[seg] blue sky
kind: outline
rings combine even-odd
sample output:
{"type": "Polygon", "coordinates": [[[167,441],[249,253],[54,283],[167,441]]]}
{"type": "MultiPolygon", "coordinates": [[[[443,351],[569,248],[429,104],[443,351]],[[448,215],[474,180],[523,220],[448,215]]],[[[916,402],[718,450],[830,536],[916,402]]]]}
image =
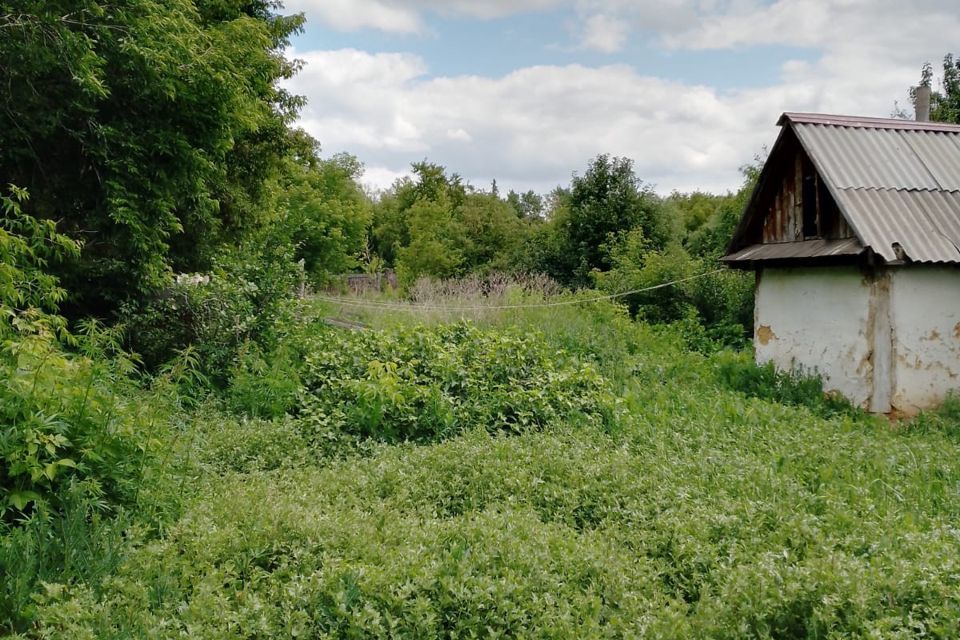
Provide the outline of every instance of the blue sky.
{"type": "Polygon", "coordinates": [[[921,63],[938,60],[955,44],[960,18],[952,0],[662,0],[287,0],[287,9],[306,13],[307,31],[293,42],[293,54],[307,64],[289,86],[309,99],[300,124],[321,141],[325,154],[346,151],[367,165],[366,183],[380,189],[408,171],[410,163],[425,159],[441,163],[481,188],[495,178],[502,187],[545,192],[569,179],[600,152],[632,157],[639,176],[662,192],[735,189],[741,180],[738,169],[773,141],[778,113],[788,110],[888,116],[918,77],[921,63]]]}
{"type": "Polygon", "coordinates": [[[773,83],[779,78],[782,64],[790,60],[816,60],[817,49],[789,46],[758,45],[740,48],[699,52],[665,50],[657,45],[655,32],[641,30],[614,53],[582,48],[569,33],[578,20],[576,14],[568,9],[546,12],[537,12],[486,20],[426,15],[424,34],[391,33],[373,29],[339,31],[317,21],[310,21],[306,32],[293,42],[298,50],[357,48],[372,53],[403,51],[419,55],[429,63],[428,76],[484,75],[489,76],[504,75],[518,68],[541,65],[559,65],[578,64],[598,66],[614,63],[627,63],[641,73],[671,77],[691,83],[717,83],[724,88],[742,88],[773,83]]]}

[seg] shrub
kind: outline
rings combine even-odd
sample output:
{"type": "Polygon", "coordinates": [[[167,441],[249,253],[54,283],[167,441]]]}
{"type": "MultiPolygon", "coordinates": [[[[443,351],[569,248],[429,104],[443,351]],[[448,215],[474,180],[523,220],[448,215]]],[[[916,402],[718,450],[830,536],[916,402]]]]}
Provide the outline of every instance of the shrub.
{"type": "Polygon", "coordinates": [[[3,214],[0,218],[0,394],[0,629],[24,629],[29,625],[39,583],[79,580],[94,583],[116,565],[124,518],[116,516],[135,506],[146,466],[156,447],[156,434],[164,430],[170,414],[164,407],[176,400],[171,394],[159,404],[137,384],[134,360],[121,349],[119,329],[106,329],[92,321],[81,323],[78,333],[67,332],[65,321],[55,314],[63,293],[56,280],[45,272],[48,262],[75,254],[77,246],[56,233],[53,223],[37,221],[20,213],[19,204],[27,195],[15,190],[12,198],[2,198],[3,214]]]}
{"type": "Polygon", "coordinates": [[[748,333],[746,327],[752,326],[754,287],[753,277],[723,268],[716,261],[691,256],[681,245],[674,243],[659,251],[649,250],[641,231],[635,230],[627,234],[612,250],[613,267],[609,271],[593,273],[597,287],[603,291],[616,294],[659,286],[665,283],[676,283],[669,286],[631,294],[622,298],[634,316],[651,323],[688,323],[692,320],[704,326],[705,341],[696,338],[690,343],[691,347],[705,352],[713,350],[708,345],[713,343],[738,348],[745,346],[748,333]]]}
{"type": "Polygon", "coordinates": [[[130,520],[126,513],[120,517],[103,513],[103,498],[97,486],[89,481],[71,479],[62,485],[58,513],[43,508],[15,526],[0,523],[0,634],[4,629],[24,631],[28,628],[36,611],[39,590],[45,585],[50,589],[56,589],[57,585],[72,582],[94,585],[117,569],[132,533],[130,520]]]}
{"type": "MultiPolygon", "coordinates": [[[[64,353],[56,342],[45,336],[29,336],[8,345],[8,351],[0,361],[0,423],[5,425],[0,445],[0,485],[4,512],[29,513],[27,505],[56,501],[60,487],[73,479],[86,479],[92,481],[98,495],[111,504],[128,502],[133,494],[148,434],[142,431],[142,418],[131,405],[135,398],[124,394],[132,389],[127,377],[132,370],[132,362],[119,355],[109,361],[64,353]]],[[[98,340],[104,334],[91,334],[82,338],[82,342],[98,340]]]]}
{"type": "Polygon", "coordinates": [[[343,460],[323,469],[310,467],[220,476],[210,482],[163,539],[133,551],[102,590],[77,587],[41,596],[36,629],[39,637],[233,637],[469,637],[473,636],[622,637],[916,637],[920,625],[933,637],[954,637],[959,632],[960,596],[955,577],[960,567],[960,540],[950,523],[960,512],[960,498],[950,489],[957,478],[957,444],[937,437],[906,442],[886,427],[845,419],[825,421],[803,411],[715,389],[674,387],[613,437],[594,429],[567,428],[503,438],[478,429],[445,442],[426,446],[384,446],[368,458],[343,460]]]}
{"type": "Polygon", "coordinates": [[[303,266],[293,260],[293,247],[264,241],[261,245],[238,250],[236,254],[222,258],[206,282],[173,283],[145,303],[125,305],[121,317],[127,328],[131,348],[141,355],[148,368],[153,370],[174,358],[177,352],[189,346],[195,349],[205,375],[220,387],[227,385],[229,374],[243,345],[253,341],[268,352],[276,346],[278,329],[287,319],[303,280],[303,266]]]}
{"type": "Polygon", "coordinates": [[[563,351],[554,350],[537,334],[503,330],[482,330],[468,323],[429,328],[419,327],[345,334],[337,331],[324,331],[307,350],[304,382],[308,391],[304,404],[305,421],[320,432],[333,428],[362,437],[394,442],[410,440],[421,442],[443,439],[477,425],[492,431],[518,432],[543,428],[560,420],[580,419],[610,427],[614,421],[615,403],[607,382],[591,363],[579,361],[563,351]]]}
{"type": "Polygon", "coordinates": [[[301,389],[298,369],[293,360],[298,357],[291,348],[281,347],[266,357],[256,343],[248,342],[242,346],[230,373],[229,384],[226,395],[228,406],[235,412],[254,417],[265,418],[278,418],[295,408],[298,402],[301,389]]]}

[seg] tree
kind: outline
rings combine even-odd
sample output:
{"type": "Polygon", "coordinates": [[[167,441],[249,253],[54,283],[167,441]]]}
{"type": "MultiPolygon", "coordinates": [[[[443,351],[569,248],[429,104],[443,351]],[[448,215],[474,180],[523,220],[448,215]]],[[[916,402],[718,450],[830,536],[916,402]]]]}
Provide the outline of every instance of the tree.
{"type": "Polygon", "coordinates": [[[295,257],[303,260],[306,272],[316,284],[320,284],[331,274],[342,273],[357,266],[356,256],[363,250],[371,215],[371,202],[357,182],[363,171],[363,166],[354,156],[339,154],[326,161],[312,158],[305,162],[289,161],[279,188],[280,194],[278,208],[285,216],[279,223],[287,228],[289,241],[296,247],[295,257]]]}
{"type": "Polygon", "coordinates": [[[58,220],[61,231],[84,241],[81,259],[59,271],[75,311],[110,314],[121,300],[159,287],[171,269],[194,269],[205,264],[218,244],[234,240],[261,223],[270,196],[268,185],[293,141],[288,126],[302,102],[276,86],[276,80],[291,76],[298,66],[283,56],[290,36],[300,28],[303,17],[278,17],[276,0],[0,0],[0,175],[32,192],[24,212],[41,219],[58,220]]]}
{"type": "Polygon", "coordinates": [[[513,267],[512,262],[526,234],[526,229],[523,222],[518,216],[516,211],[508,202],[499,198],[496,193],[479,193],[468,193],[463,205],[457,210],[457,217],[464,233],[462,245],[465,265],[468,270],[476,272],[507,271],[513,267]]]}
{"type": "Polygon", "coordinates": [[[519,217],[523,219],[538,219],[543,218],[545,211],[545,205],[544,198],[531,190],[521,194],[512,190],[508,193],[506,201],[513,207],[519,217]]]}
{"type": "Polygon", "coordinates": [[[488,272],[492,270],[511,270],[515,267],[516,257],[528,229],[509,202],[500,198],[491,184],[491,192],[478,191],[462,182],[457,174],[448,175],[444,167],[424,161],[413,165],[414,177],[398,181],[375,205],[373,220],[373,237],[377,255],[388,265],[395,266],[401,283],[409,284],[422,275],[441,278],[462,275],[468,272],[488,272]]]}
{"type": "Polygon", "coordinates": [[[605,270],[612,266],[609,257],[610,246],[622,235],[635,228],[640,229],[650,249],[663,247],[668,237],[668,231],[662,216],[660,203],[656,195],[635,176],[631,159],[601,155],[592,160],[583,176],[574,175],[571,185],[569,203],[569,220],[566,225],[568,248],[576,256],[578,263],[573,279],[582,284],[588,284],[590,271],[594,269],[605,270]]]}

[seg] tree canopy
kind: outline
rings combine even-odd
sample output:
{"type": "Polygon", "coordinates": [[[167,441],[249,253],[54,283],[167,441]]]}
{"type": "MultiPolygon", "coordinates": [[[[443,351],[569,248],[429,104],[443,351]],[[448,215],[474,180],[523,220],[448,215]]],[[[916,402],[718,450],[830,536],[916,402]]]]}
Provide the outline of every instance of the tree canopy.
{"type": "Polygon", "coordinates": [[[276,173],[291,144],[290,123],[302,101],[277,87],[276,80],[292,75],[298,66],[282,54],[290,38],[301,26],[302,18],[277,16],[278,3],[272,0],[19,0],[0,2],[0,71],[5,89],[0,94],[0,175],[32,193],[24,213],[58,221],[61,231],[83,242],[82,256],[60,273],[73,303],[87,312],[103,313],[122,299],[158,287],[170,269],[194,269],[204,264],[217,244],[256,226],[263,216],[269,178],[276,173]]]}

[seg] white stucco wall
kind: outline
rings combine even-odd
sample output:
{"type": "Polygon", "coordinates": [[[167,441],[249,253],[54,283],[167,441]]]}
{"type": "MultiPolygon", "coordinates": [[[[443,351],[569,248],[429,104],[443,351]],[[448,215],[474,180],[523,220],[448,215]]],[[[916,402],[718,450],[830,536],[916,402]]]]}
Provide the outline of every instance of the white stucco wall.
{"type": "Polygon", "coordinates": [[[857,267],[819,267],[799,269],[767,269],[761,272],[757,289],[755,313],[755,343],[757,362],[764,363],[771,361],[781,370],[801,369],[823,375],[825,390],[841,393],[857,405],[869,408],[873,387],[871,293],[873,288],[857,267]]]}
{"type": "Polygon", "coordinates": [[[912,266],[891,270],[890,307],[894,365],[891,404],[895,410],[908,414],[938,405],[950,390],[960,389],[960,290],[960,270],[943,267],[912,266]]]}

